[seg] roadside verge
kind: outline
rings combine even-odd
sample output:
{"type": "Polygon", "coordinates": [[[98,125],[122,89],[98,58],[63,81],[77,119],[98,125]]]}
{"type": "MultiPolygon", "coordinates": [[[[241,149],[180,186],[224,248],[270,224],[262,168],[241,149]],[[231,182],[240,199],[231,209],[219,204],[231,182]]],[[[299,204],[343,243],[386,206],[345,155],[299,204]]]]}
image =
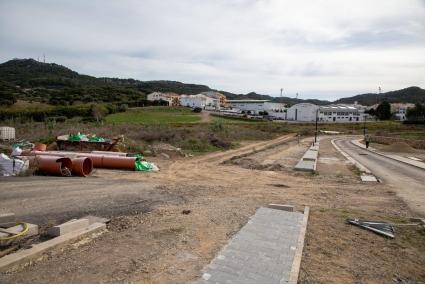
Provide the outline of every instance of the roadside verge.
{"type": "Polygon", "coordinates": [[[392,155],[384,154],[372,148],[366,149],[365,144],[364,146],[361,142],[360,144],[360,140],[351,140],[351,143],[356,146],[361,148],[364,150],[369,151],[378,155],[394,160],[419,168],[425,170],[425,163],[417,161],[414,161],[407,158],[396,155],[392,155]]]}

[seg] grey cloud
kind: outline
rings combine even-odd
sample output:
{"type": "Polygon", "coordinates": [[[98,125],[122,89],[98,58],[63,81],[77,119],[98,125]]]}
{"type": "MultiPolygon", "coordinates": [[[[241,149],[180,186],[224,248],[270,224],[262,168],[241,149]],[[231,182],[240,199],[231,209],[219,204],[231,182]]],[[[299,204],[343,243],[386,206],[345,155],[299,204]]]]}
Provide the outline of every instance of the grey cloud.
{"type": "Polygon", "coordinates": [[[36,57],[46,53],[48,60],[69,66],[79,72],[97,76],[130,77],[143,80],[168,79],[202,84],[239,93],[253,91],[278,95],[281,86],[293,94],[297,92],[323,98],[341,93],[363,91],[373,89],[378,81],[390,88],[403,88],[408,81],[423,86],[425,79],[416,74],[422,71],[425,60],[425,10],[424,1],[414,0],[360,0],[351,2],[336,0],[322,2],[278,0],[211,0],[207,1],[185,0],[178,1],[132,0],[118,1],[48,0],[22,1],[0,1],[0,60],[5,61],[15,57],[36,57]],[[365,65],[374,66],[365,72],[365,65]]]}

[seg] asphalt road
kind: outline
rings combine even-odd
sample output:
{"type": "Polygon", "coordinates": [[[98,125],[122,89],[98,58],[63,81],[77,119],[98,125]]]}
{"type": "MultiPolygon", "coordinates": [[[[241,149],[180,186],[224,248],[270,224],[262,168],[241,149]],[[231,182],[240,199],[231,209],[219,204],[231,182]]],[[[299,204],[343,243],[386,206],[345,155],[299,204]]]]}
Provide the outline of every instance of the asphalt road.
{"type": "Polygon", "coordinates": [[[364,150],[357,146],[353,145],[350,141],[352,139],[346,138],[348,139],[338,139],[335,142],[342,150],[366,167],[377,177],[384,183],[390,185],[398,195],[406,202],[413,211],[425,216],[425,170],[417,168],[413,166],[364,150]]]}
{"type": "Polygon", "coordinates": [[[40,225],[57,224],[73,218],[79,218],[86,215],[92,215],[109,218],[124,215],[131,215],[151,211],[155,207],[164,203],[179,204],[185,201],[183,197],[170,191],[165,187],[150,183],[123,179],[113,179],[94,177],[80,178],[76,177],[70,178],[34,176],[25,178],[19,177],[0,178],[0,213],[14,212],[18,219],[40,225]]]}

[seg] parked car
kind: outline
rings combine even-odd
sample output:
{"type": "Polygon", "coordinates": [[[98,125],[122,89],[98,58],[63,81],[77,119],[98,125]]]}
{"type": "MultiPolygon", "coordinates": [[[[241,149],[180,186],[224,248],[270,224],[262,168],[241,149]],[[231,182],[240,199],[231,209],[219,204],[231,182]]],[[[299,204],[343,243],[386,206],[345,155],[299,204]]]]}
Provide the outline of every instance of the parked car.
{"type": "Polygon", "coordinates": [[[198,113],[202,112],[202,108],[198,107],[196,107],[192,109],[193,112],[198,113]]]}

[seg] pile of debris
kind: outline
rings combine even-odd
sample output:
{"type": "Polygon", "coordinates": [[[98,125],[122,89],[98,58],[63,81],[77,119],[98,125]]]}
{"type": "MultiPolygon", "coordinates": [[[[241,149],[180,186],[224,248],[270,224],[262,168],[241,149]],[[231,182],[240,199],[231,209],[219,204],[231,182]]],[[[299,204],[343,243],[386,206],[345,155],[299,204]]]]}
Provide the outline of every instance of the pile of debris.
{"type": "Polygon", "coordinates": [[[39,174],[45,175],[68,176],[78,176],[85,177],[90,175],[94,168],[99,168],[125,170],[130,170],[147,172],[160,170],[156,165],[145,160],[142,154],[138,153],[134,154],[129,153],[93,150],[88,152],[78,151],[51,151],[47,150],[47,145],[43,144],[34,144],[25,142],[14,144],[11,158],[4,154],[0,154],[0,174],[4,176],[9,176],[18,175],[30,169],[34,169],[39,174]]]}
{"type": "Polygon", "coordinates": [[[0,214],[0,272],[5,272],[15,266],[22,265],[40,258],[42,254],[50,251],[58,247],[63,246],[76,241],[85,237],[89,237],[99,235],[106,230],[106,225],[109,221],[109,219],[93,216],[88,216],[78,219],[73,219],[65,223],[48,228],[45,233],[40,233],[38,225],[22,222],[17,222],[14,213],[7,213],[5,214],[0,214]]]}

